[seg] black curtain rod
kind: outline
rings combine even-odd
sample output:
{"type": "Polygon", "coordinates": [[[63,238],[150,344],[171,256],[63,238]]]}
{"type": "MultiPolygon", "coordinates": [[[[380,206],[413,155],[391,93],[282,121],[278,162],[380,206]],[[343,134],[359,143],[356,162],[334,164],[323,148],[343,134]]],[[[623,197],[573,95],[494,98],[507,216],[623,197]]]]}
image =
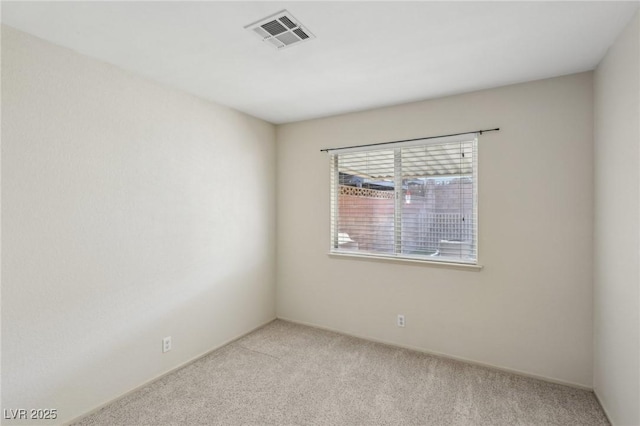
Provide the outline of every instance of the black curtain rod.
{"type": "Polygon", "coordinates": [[[344,147],[332,148],[322,149],[319,151],[324,152],[346,149],[364,147],[392,144],[422,140],[439,138],[453,136],[457,136],[466,134],[471,133],[478,133],[481,135],[486,132],[500,131],[500,128],[495,128],[493,129],[479,130],[467,132],[436,136],[423,137],[419,138],[410,139],[394,141],[377,143],[360,145],[344,147]]]}

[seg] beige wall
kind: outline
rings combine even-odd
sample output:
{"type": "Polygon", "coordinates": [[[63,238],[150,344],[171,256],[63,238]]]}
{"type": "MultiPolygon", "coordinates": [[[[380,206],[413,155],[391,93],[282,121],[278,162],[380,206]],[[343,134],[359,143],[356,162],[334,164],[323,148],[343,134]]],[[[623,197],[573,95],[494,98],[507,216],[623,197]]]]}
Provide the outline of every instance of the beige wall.
{"type": "Polygon", "coordinates": [[[640,13],[637,14],[607,53],[595,72],[595,228],[594,323],[594,385],[596,393],[614,425],[640,425],[640,227],[638,223],[640,216],[640,13]]]}
{"type": "Polygon", "coordinates": [[[60,421],[69,420],[275,317],[275,129],[271,124],[158,85],[105,64],[5,27],[2,31],[2,316],[2,408],[57,408],[60,421]],[[173,351],[161,354],[161,338],[172,335],[173,351]]]}
{"type": "Polygon", "coordinates": [[[584,73],[428,101],[278,126],[278,225],[278,269],[277,316],[365,337],[439,353],[574,384],[592,387],[592,256],[593,194],[592,73],[584,73]],[[329,246],[329,162],[319,149],[467,131],[497,127],[503,130],[479,137],[479,262],[485,266],[481,272],[376,261],[331,258],[327,255],[329,246]],[[395,326],[396,314],[406,314],[406,328],[395,326]]]}

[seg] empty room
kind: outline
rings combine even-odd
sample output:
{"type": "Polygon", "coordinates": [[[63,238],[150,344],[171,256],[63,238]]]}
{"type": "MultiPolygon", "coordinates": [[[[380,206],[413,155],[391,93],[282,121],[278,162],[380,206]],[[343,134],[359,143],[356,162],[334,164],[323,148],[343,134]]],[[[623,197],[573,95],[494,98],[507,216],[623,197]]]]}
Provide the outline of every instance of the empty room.
{"type": "Polygon", "coordinates": [[[1,424],[6,425],[593,425],[640,426],[640,1],[508,2],[423,2],[1,1],[1,424]]]}

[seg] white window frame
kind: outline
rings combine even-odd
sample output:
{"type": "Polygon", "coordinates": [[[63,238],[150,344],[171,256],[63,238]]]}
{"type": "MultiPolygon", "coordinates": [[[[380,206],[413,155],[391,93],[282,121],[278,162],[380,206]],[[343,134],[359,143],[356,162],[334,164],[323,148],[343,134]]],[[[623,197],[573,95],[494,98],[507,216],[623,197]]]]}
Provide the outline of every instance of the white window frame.
{"type": "Polygon", "coordinates": [[[331,169],[331,191],[330,216],[331,230],[330,255],[346,256],[410,261],[444,265],[455,265],[481,268],[478,262],[478,133],[469,133],[460,135],[414,140],[379,146],[368,146],[331,149],[327,150],[330,155],[331,169]],[[458,142],[471,142],[473,147],[472,170],[473,196],[472,219],[472,253],[476,255],[470,258],[458,257],[444,257],[429,255],[416,255],[402,253],[402,230],[403,184],[401,148],[431,145],[444,145],[458,142]],[[395,200],[394,217],[394,253],[363,252],[345,249],[341,249],[339,245],[341,236],[338,229],[339,185],[339,161],[340,155],[356,152],[365,152],[394,149],[394,196],[395,200]]]}

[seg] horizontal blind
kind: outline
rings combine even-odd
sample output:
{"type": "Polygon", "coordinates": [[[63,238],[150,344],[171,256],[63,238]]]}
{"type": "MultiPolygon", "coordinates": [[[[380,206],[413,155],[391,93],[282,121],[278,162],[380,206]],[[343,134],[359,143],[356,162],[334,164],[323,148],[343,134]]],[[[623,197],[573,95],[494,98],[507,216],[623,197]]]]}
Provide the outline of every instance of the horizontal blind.
{"type": "Polygon", "coordinates": [[[384,149],[360,149],[347,152],[331,152],[331,251],[423,259],[454,262],[475,263],[477,259],[477,140],[476,133],[455,138],[432,139],[421,143],[388,146],[384,149]]]}

